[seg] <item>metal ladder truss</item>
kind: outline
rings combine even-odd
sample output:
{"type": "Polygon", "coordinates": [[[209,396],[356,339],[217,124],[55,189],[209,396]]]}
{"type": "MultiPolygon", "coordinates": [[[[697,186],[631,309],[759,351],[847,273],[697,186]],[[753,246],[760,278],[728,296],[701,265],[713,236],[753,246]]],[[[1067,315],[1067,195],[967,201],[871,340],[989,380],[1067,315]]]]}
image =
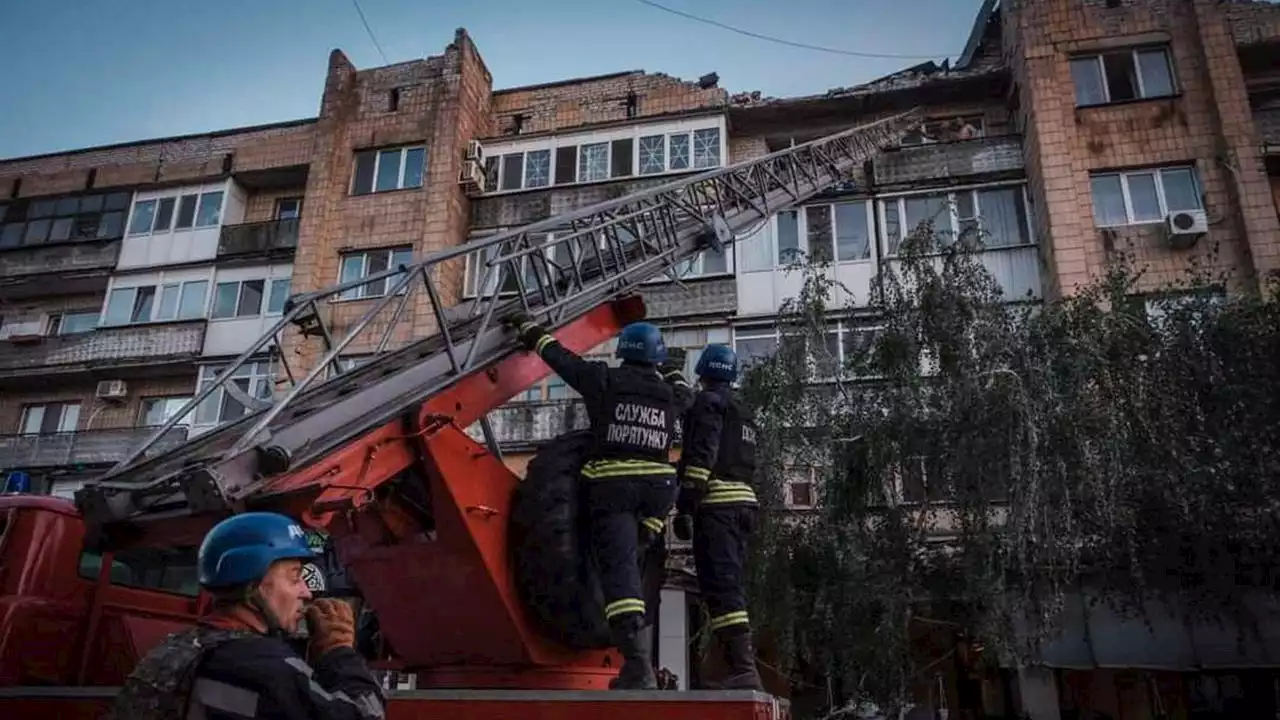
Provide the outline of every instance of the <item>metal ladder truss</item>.
{"type": "MultiPolygon", "coordinates": [[[[768,219],[770,215],[851,180],[853,171],[881,148],[898,141],[916,119],[915,109],[747,161],[688,177],[511,230],[485,236],[414,262],[324,289],[292,296],[281,319],[181,408],[171,419],[99,480],[78,491],[76,501],[90,524],[121,521],[141,513],[222,508],[253,494],[263,478],[290,468],[299,468],[400,415],[470,373],[495,362],[517,349],[513,335],[501,322],[505,315],[521,308],[549,328],[558,327],[664,273],[675,274],[679,265],[710,247],[719,248],[768,219]],[[246,407],[246,415],[165,451],[147,455],[157,441],[220,387],[246,407]],[[280,361],[291,387],[275,404],[253,398],[235,382],[237,369],[264,357],[280,361]],[[380,281],[391,286],[339,339],[323,320],[322,304],[380,281]],[[484,260],[476,298],[448,307],[442,300],[438,266],[462,263],[469,254],[484,260]],[[282,335],[291,324],[324,342],[324,358],[300,378],[280,351],[282,335]],[[425,292],[437,333],[394,350],[386,350],[397,328],[412,320],[411,304],[425,292]],[[376,358],[344,373],[338,358],[361,337],[376,341],[376,358]],[[183,477],[202,470],[217,483],[216,498],[183,487],[183,477]],[[390,308],[390,322],[373,322],[390,308]]],[[[481,421],[489,447],[496,450],[491,428],[481,421]]]]}

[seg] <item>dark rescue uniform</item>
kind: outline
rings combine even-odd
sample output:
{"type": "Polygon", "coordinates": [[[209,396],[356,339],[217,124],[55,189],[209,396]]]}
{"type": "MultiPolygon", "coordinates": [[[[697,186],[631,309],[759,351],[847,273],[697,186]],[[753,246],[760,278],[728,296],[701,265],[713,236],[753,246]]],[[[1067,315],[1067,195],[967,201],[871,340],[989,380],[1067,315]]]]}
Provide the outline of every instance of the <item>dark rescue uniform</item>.
{"type": "Polygon", "coordinates": [[[677,496],[676,469],[668,461],[677,417],[689,406],[693,393],[680,372],[671,372],[664,378],[655,367],[625,364],[613,368],[603,362],[585,360],[560,344],[544,330],[533,348],[555,373],[584,398],[595,442],[581,471],[583,499],[590,518],[590,540],[599,565],[606,617],[612,625],[646,613],[638,553],[639,527],[659,535],[677,496]]]}
{"type": "Polygon", "coordinates": [[[379,720],[385,717],[383,691],[357,652],[349,647],[334,648],[310,665],[277,633],[262,634],[235,622],[218,622],[223,618],[207,618],[198,627],[173,635],[143,659],[128,678],[114,708],[114,720],[196,720],[379,720]],[[171,696],[160,698],[157,689],[171,696]]]}
{"type": "Polygon", "coordinates": [[[756,527],[758,503],[753,487],[756,464],[756,426],[727,383],[716,383],[698,393],[683,422],[684,438],[680,468],[681,483],[678,513],[694,516],[693,550],[699,586],[710,612],[710,629],[726,634],[735,634],[750,629],[743,584],[746,543],[756,527]]]}

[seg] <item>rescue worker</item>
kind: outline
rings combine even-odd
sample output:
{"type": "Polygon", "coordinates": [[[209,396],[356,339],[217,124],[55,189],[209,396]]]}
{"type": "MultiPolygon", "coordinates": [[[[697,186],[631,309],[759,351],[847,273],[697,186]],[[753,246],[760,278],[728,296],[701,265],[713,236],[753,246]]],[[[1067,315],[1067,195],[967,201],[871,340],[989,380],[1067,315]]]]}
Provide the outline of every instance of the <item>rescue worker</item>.
{"type": "Polygon", "coordinates": [[[744,588],[744,564],[747,542],[756,529],[758,502],[752,485],[755,471],[756,427],[747,408],[740,402],[731,386],[738,374],[737,354],[728,346],[719,344],[706,346],[695,369],[702,385],[683,421],[684,433],[679,467],[680,487],[673,530],[679,539],[692,542],[699,587],[710,614],[709,626],[729,668],[723,687],[727,689],[762,689],[756,666],[744,588]]]}
{"type": "Polygon", "coordinates": [[[641,546],[662,532],[663,524],[674,503],[676,494],[676,471],[669,459],[676,419],[691,403],[692,391],[682,374],[683,358],[674,352],[669,358],[659,329],[644,321],[627,325],[618,336],[616,356],[622,360],[619,367],[583,359],[563,346],[522,311],[505,318],[508,324],[518,329],[521,344],[538,354],[564,381],[584,398],[594,441],[581,471],[583,508],[589,517],[590,543],[599,566],[606,616],[613,642],[625,661],[610,687],[616,689],[657,689],[657,683],[652,664],[652,633],[646,630],[646,607],[641,579],[641,546]]]}
{"type": "Polygon", "coordinates": [[[118,720],[166,720],[185,718],[208,720],[245,720],[253,718],[284,720],[368,720],[385,717],[382,690],[353,646],[355,633],[352,607],[339,599],[314,600],[302,576],[303,562],[314,558],[301,527],[283,515],[250,511],[223,520],[208,533],[198,551],[199,583],[213,595],[211,610],[191,629],[173,634],[144,658],[126,680],[108,717],[118,720]],[[311,664],[292,649],[287,635],[298,633],[305,612],[309,634],[307,654],[311,664]]]}

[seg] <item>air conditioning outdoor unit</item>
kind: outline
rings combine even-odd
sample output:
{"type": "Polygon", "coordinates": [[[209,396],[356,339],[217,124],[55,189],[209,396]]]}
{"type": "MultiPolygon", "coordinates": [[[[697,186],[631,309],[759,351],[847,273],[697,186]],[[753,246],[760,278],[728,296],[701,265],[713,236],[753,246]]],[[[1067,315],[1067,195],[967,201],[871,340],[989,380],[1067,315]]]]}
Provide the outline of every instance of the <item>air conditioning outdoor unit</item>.
{"type": "Polygon", "coordinates": [[[486,180],[483,165],[474,160],[466,160],[462,166],[459,178],[459,182],[467,192],[484,192],[486,180]]]}
{"type": "Polygon", "coordinates": [[[1165,231],[1169,245],[1177,249],[1186,249],[1194,246],[1197,241],[1208,232],[1208,225],[1207,216],[1204,210],[1182,210],[1169,213],[1165,219],[1165,231]]]}
{"type": "Polygon", "coordinates": [[[481,143],[476,140],[470,140],[468,146],[466,153],[465,159],[474,161],[483,167],[485,163],[484,149],[481,143]]]}
{"type": "Polygon", "coordinates": [[[98,382],[95,395],[98,399],[107,400],[120,400],[127,397],[127,386],[124,380],[106,380],[98,382]]]}

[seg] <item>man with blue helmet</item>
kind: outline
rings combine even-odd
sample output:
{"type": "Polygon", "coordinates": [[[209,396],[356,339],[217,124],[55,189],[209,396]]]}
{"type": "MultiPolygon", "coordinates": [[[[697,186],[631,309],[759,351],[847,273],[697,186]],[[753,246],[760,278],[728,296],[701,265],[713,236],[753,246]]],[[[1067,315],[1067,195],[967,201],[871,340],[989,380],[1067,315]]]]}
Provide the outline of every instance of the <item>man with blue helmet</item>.
{"type": "Polygon", "coordinates": [[[684,435],[679,466],[680,490],[673,530],[681,540],[692,540],[699,587],[710,613],[710,627],[730,669],[722,687],[730,689],[762,689],[756,668],[744,588],[744,563],[747,543],[756,528],[758,502],[752,486],[756,467],[756,427],[748,409],[740,402],[731,386],[738,374],[738,358],[731,347],[717,344],[706,346],[695,369],[702,386],[683,420],[684,435]]]}
{"type": "Polygon", "coordinates": [[[584,509],[590,517],[590,541],[599,565],[606,616],[614,642],[625,662],[610,686],[615,689],[657,689],[652,662],[652,635],[645,631],[646,613],[639,558],[642,534],[650,538],[661,533],[664,520],[675,502],[677,474],[669,459],[676,419],[693,398],[682,372],[684,353],[668,353],[657,326],[642,321],[626,326],[618,336],[616,355],[622,361],[619,367],[586,360],[559,344],[547,331],[522,312],[508,317],[507,323],[517,328],[522,345],[538,354],[566,383],[584,397],[594,441],[582,470],[584,509]]]}
{"type": "Polygon", "coordinates": [[[126,681],[109,716],[118,720],[168,720],[172,718],[200,718],[204,720],[246,720],[252,718],[287,720],[368,720],[385,717],[382,690],[354,648],[354,620],[351,605],[336,599],[313,600],[303,575],[303,564],[315,557],[299,524],[276,513],[250,512],[224,519],[207,534],[198,552],[199,582],[212,596],[212,608],[194,628],[172,635],[140,661],[126,681]],[[288,636],[297,633],[305,614],[309,629],[308,664],[288,643],[288,636]]]}

